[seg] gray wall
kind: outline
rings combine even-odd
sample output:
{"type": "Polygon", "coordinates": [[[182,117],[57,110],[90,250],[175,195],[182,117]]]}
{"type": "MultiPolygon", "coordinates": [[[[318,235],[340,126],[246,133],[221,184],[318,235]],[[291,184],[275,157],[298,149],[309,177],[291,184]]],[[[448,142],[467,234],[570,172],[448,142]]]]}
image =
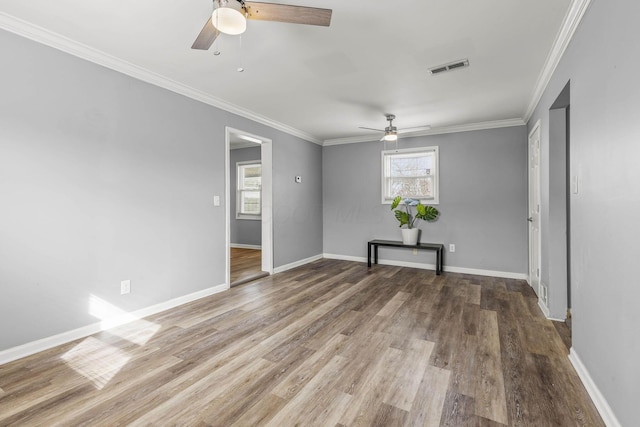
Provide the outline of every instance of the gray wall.
{"type": "Polygon", "coordinates": [[[237,187],[237,182],[236,163],[255,160],[260,161],[261,157],[261,149],[259,145],[255,147],[243,148],[230,150],[230,163],[232,170],[230,177],[230,201],[231,209],[230,232],[230,240],[232,244],[237,244],[257,246],[261,246],[261,221],[257,220],[236,219],[236,211],[237,193],[235,190],[237,187]]]}
{"type": "Polygon", "coordinates": [[[225,282],[225,206],[213,207],[213,195],[224,196],[225,125],[273,140],[274,246],[274,267],[322,254],[321,191],[321,147],[257,123],[148,84],[1,30],[0,51],[5,59],[0,70],[0,234],[0,325],[12,325],[1,329],[0,351],[100,321],[89,313],[89,299],[93,295],[129,312],[217,285],[225,282]],[[119,295],[120,280],[132,279],[132,293],[124,296],[119,295]],[[295,174],[307,175],[304,186],[293,187],[295,174]],[[297,208],[296,217],[292,219],[285,205],[297,208]]]}
{"type": "Polygon", "coordinates": [[[543,257],[541,263],[541,275],[543,283],[548,287],[547,302],[551,318],[565,320],[568,306],[567,289],[567,254],[566,163],[566,117],[567,113],[565,109],[554,109],[550,111],[549,132],[549,138],[542,143],[541,150],[541,172],[546,171],[545,178],[548,185],[541,188],[541,201],[543,214],[541,220],[542,240],[541,245],[543,257]]]}
{"type": "Polygon", "coordinates": [[[288,135],[284,135],[280,140],[282,149],[273,152],[273,172],[274,178],[273,199],[274,233],[278,238],[278,249],[274,254],[276,266],[286,265],[301,259],[305,259],[322,254],[323,237],[322,194],[322,147],[314,144],[299,144],[297,139],[288,135]],[[302,183],[296,183],[294,178],[298,175],[302,177],[302,183]]]}
{"type": "Polygon", "coordinates": [[[571,80],[571,109],[570,132],[571,138],[570,173],[579,177],[579,193],[571,196],[571,252],[573,347],[621,423],[629,426],[637,424],[637,403],[640,399],[639,387],[640,367],[636,361],[640,348],[638,329],[640,322],[638,275],[636,268],[639,253],[637,243],[640,232],[640,169],[637,162],[640,157],[640,125],[638,103],[640,96],[640,81],[637,77],[640,60],[637,18],[640,14],[640,3],[623,0],[593,0],[571,43],[566,51],[529,123],[530,128],[541,119],[543,141],[549,137],[549,109],[567,82],[571,80]]]}
{"type": "MultiPolygon", "coordinates": [[[[427,146],[439,146],[440,156],[440,218],[434,223],[419,223],[422,233],[422,240],[456,245],[456,253],[446,253],[445,265],[466,268],[526,274],[528,265],[527,244],[527,139],[525,126],[400,139],[399,148],[427,146]]],[[[324,253],[362,257],[366,257],[366,242],[374,238],[397,240],[401,238],[398,223],[390,210],[390,205],[381,205],[381,142],[360,143],[325,147],[323,153],[324,253]]],[[[421,252],[415,257],[410,251],[387,249],[380,253],[381,258],[411,262],[434,264],[433,258],[421,252]]]]}

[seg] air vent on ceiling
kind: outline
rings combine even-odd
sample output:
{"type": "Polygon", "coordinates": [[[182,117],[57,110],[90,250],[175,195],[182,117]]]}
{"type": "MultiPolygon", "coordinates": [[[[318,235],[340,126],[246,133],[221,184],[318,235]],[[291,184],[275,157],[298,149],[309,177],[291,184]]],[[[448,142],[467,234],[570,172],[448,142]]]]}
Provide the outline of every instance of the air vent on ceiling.
{"type": "Polygon", "coordinates": [[[469,63],[468,59],[465,59],[442,65],[435,67],[429,69],[429,72],[433,75],[439,74],[445,72],[460,68],[468,67],[469,63]]]}

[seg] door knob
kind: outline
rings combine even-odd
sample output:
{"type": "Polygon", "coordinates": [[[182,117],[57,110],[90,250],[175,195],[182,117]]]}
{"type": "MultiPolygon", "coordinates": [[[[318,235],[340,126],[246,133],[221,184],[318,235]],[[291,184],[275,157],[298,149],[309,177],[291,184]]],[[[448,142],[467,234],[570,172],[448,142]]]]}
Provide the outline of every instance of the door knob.
{"type": "Polygon", "coordinates": [[[532,217],[528,217],[527,220],[527,221],[532,222],[533,222],[533,218],[532,217]]]}

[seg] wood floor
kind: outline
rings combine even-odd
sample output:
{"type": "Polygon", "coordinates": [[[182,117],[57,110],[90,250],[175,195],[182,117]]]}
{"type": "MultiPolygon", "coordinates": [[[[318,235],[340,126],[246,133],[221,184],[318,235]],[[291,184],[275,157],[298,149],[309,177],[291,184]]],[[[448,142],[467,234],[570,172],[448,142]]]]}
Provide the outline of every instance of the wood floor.
{"type": "Polygon", "coordinates": [[[567,357],[567,350],[552,323],[542,316],[530,287],[521,281],[447,273],[437,276],[431,271],[377,265],[369,271],[366,264],[332,260],[322,260],[263,279],[0,367],[0,425],[111,426],[115,425],[262,426],[502,426],[600,426],[604,425],[567,357]]]}
{"type": "Polygon", "coordinates": [[[262,251],[258,249],[235,248],[231,247],[230,250],[230,278],[231,286],[235,286],[249,282],[269,275],[267,272],[262,271],[262,251]]]}

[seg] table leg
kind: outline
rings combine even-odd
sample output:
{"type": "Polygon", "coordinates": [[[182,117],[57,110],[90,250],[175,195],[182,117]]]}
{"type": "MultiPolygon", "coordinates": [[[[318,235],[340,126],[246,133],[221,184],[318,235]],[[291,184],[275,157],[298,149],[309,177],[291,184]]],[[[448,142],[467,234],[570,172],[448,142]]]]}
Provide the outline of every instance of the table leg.
{"type": "Polygon", "coordinates": [[[368,253],[367,257],[368,267],[369,269],[371,266],[371,243],[368,243],[368,247],[367,249],[368,253]]]}
{"type": "Polygon", "coordinates": [[[442,249],[439,249],[435,252],[437,252],[436,272],[436,275],[440,275],[442,270],[442,257],[443,257],[442,253],[442,249]]]}

